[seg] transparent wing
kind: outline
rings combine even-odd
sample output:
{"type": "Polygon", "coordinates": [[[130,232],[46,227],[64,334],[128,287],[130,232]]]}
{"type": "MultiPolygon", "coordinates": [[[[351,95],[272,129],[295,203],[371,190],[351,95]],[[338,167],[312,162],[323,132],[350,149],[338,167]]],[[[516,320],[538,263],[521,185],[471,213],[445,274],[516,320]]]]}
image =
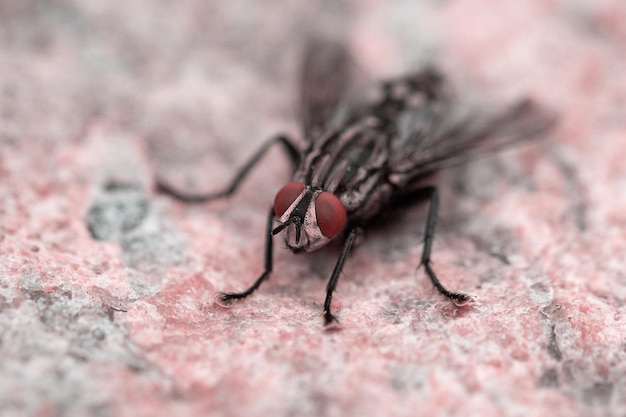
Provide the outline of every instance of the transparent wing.
{"type": "Polygon", "coordinates": [[[312,141],[332,127],[336,126],[348,117],[349,112],[345,100],[350,82],[352,61],[344,44],[336,42],[317,38],[309,40],[306,46],[301,71],[301,79],[300,116],[304,131],[304,136],[307,141],[312,141]]]}
{"type": "Polygon", "coordinates": [[[395,99],[396,113],[390,161],[391,181],[398,186],[406,186],[425,177],[442,168],[463,163],[516,144],[540,138],[553,127],[557,119],[554,113],[542,108],[529,99],[523,99],[500,111],[487,111],[453,96],[443,77],[432,68],[414,75],[387,83],[387,93],[390,98],[382,104],[393,105],[395,99]]]}

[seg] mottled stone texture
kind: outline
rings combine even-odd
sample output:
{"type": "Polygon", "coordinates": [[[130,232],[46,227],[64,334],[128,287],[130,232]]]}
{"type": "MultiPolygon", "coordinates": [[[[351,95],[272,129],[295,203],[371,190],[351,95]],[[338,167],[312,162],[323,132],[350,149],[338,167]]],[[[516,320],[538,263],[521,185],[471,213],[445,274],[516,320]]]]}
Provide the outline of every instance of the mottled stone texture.
{"type": "Polygon", "coordinates": [[[626,409],[626,13],[623,0],[528,1],[468,0],[408,2],[206,1],[6,0],[0,2],[0,415],[5,416],[543,416],[625,416],[626,409]],[[244,289],[262,269],[264,216],[273,196],[288,176],[289,165],[278,151],[272,151],[233,198],[189,207],[154,191],[157,175],[187,190],[215,190],[227,182],[241,163],[274,132],[298,135],[296,69],[303,38],[315,32],[347,40],[364,80],[398,75],[426,61],[438,62],[459,78],[462,88],[499,103],[527,94],[559,111],[562,122],[546,142],[441,173],[441,218],[433,254],[436,271],[449,287],[475,294],[480,302],[460,310],[436,293],[418,266],[425,210],[420,206],[390,214],[370,231],[349,259],[333,302],[343,329],[326,333],[320,315],[326,281],[338,253],[337,245],[310,255],[294,255],[277,244],[274,276],[256,295],[225,310],[212,304],[216,291],[244,289]]]}

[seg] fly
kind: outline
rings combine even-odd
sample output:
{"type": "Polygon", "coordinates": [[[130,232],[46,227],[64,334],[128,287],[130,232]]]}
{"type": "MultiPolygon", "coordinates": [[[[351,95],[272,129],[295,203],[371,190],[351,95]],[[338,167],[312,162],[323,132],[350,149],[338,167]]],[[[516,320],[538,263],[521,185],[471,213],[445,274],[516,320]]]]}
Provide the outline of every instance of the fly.
{"type": "Polygon", "coordinates": [[[158,181],[158,189],[186,202],[203,202],[231,195],[271,146],[277,143],[283,147],[295,167],[292,181],[280,189],[268,214],[265,235],[265,270],[246,290],[239,292],[222,292],[216,295],[216,302],[224,307],[250,295],[270,276],[273,264],[273,236],[282,233],[285,243],[294,253],[315,251],[334,239],[343,238],[343,247],[327,285],[323,311],[325,326],[337,321],[331,310],[332,296],[347,257],[359,232],[371,219],[403,199],[416,198],[430,202],[420,263],[436,289],[460,307],[473,301],[469,294],[447,290],[440,282],[431,266],[431,253],[439,201],[437,187],[427,182],[437,170],[540,136],[553,126],[556,118],[526,98],[495,114],[476,114],[458,101],[442,74],[432,67],[383,83],[380,98],[369,103],[351,108],[341,102],[347,92],[350,77],[348,53],[342,44],[314,41],[308,45],[304,58],[301,75],[301,115],[306,148],[301,150],[286,136],[276,136],[264,144],[242,168],[225,190],[210,194],[192,194],[181,192],[163,181],[158,181]]]}

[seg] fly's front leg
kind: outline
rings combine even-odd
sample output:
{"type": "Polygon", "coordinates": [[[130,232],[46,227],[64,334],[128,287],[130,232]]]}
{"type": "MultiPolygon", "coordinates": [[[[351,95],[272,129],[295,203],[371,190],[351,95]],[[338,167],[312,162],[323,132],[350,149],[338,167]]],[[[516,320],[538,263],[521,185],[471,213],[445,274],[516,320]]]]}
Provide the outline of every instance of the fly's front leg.
{"type": "Polygon", "coordinates": [[[226,188],[220,191],[202,194],[193,194],[180,191],[160,179],[157,179],[157,189],[181,201],[189,203],[200,203],[220,198],[227,197],[234,193],[251,170],[260,160],[265,154],[270,147],[276,143],[280,143],[295,166],[297,165],[301,157],[301,153],[286,136],[280,135],[272,138],[263,145],[244,165],[226,188]]]}
{"type": "Polygon", "coordinates": [[[436,187],[430,186],[415,191],[421,194],[423,193],[430,202],[430,206],[427,219],[424,240],[424,245],[420,265],[423,265],[426,272],[435,287],[440,293],[449,298],[458,306],[462,306],[466,305],[472,301],[472,297],[468,294],[452,292],[446,289],[440,282],[430,265],[431,261],[430,257],[432,245],[434,239],[434,235],[438,208],[438,191],[436,187]]]}
{"type": "Polygon", "coordinates": [[[232,301],[244,298],[248,296],[258,289],[261,284],[267,279],[272,271],[273,263],[273,236],[271,232],[273,224],[274,212],[273,206],[272,208],[271,206],[268,214],[265,234],[266,238],[265,245],[265,263],[263,272],[248,289],[241,292],[224,292],[218,293],[215,297],[215,302],[221,306],[228,307],[232,304],[232,301]]]}
{"type": "MultiPolygon", "coordinates": [[[[200,203],[215,199],[229,196],[235,192],[241,183],[246,177],[254,166],[260,161],[270,147],[276,143],[280,143],[283,147],[295,167],[301,159],[301,153],[291,142],[286,136],[276,136],[265,143],[244,165],[233,179],[228,187],[221,191],[205,194],[190,194],[182,192],[161,181],[157,181],[158,189],[182,201],[189,203],[200,203]]],[[[264,271],[249,288],[241,292],[224,292],[218,293],[215,297],[215,302],[220,305],[226,307],[231,305],[233,300],[242,299],[253,293],[269,276],[272,270],[273,259],[273,236],[271,232],[273,224],[274,210],[272,206],[268,213],[265,231],[265,258],[264,271]]]]}
{"type": "Polygon", "coordinates": [[[349,232],[342,249],[339,259],[338,259],[326,289],[326,296],[324,304],[324,322],[326,326],[336,321],[335,316],[330,312],[331,308],[332,296],[335,289],[344,264],[347,256],[353,244],[358,232],[357,227],[352,227],[349,232]]]}

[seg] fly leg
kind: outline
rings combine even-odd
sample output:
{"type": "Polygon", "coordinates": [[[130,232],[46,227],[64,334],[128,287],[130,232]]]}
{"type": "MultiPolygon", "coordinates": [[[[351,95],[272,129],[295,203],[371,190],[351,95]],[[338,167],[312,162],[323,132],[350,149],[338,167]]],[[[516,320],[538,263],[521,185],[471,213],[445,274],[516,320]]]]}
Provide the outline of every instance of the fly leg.
{"type": "Polygon", "coordinates": [[[352,226],[344,243],[339,259],[338,259],[330,279],[328,282],[326,290],[326,296],[324,304],[324,324],[329,325],[334,322],[336,322],[336,317],[330,312],[331,308],[332,296],[335,289],[344,264],[347,256],[352,246],[357,235],[358,229],[352,226]]]}
{"type": "MultiPolygon", "coordinates": [[[[246,162],[228,186],[224,190],[206,194],[191,194],[182,192],[161,181],[157,181],[157,185],[159,190],[179,200],[189,203],[199,203],[229,196],[235,192],[241,183],[246,177],[254,166],[260,161],[270,147],[276,143],[280,143],[296,167],[301,157],[301,153],[291,142],[287,137],[280,135],[270,139],[246,162]]],[[[265,233],[265,252],[264,271],[249,288],[241,292],[220,292],[215,297],[216,303],[222,306],[230,306],[234,300],[242,299],[253,293],[269,276],[272,270],[273,260],[273,239],[272,230],[274,215],[274,210],[272,206],[268,212],[265,233]]]]}
{"type": "Polygon", "coordinates": [[[180,191],[160,179],[157,179],[157,189],[181,201],[188,203],[200,203],[220,198],[227,197],[234,193],[251,170],[260,160],[265,154],[270,147],[276,143],[280,143],[295,166],[297,165],[301,157],[301,153],[286,136],[279,135],[272,138],[263,145],[244,165],[226,188],[220,191],[202,194],[191,194],[180,191]]]}
{"type": "Polygon", "coordinates": [[[448,290],[442,285],[431,267],[431,260],[430,258],[432,245],[434,238],[434,234],[438,208],[438,192],[437,188],[433,186],[429,186],[420,189],[415,192],[423,195],[430,201],[430,205],[426,225],[423,250],[419,267],[423,265],[426,272],[434,286],[439,292],[453,301],[458,306],[466,305],[472,301],[472,297],[468,294],[452,292],[448,290]]]}
{"type": "Polygon", "coordinates": [[[249,288],[241,292],[220,292],[215,297],[215,302],[223,307],[227,307],[231,305],[233,300],[243,299],[253,293],[269,276],[272,270],[273,262],[273,236],[271,232],[272,230],[274,214],[274,210],[272,206],[268,212],[265,234],[266,238],[265,245],[265,258],[264,271],[249,288]]]}

